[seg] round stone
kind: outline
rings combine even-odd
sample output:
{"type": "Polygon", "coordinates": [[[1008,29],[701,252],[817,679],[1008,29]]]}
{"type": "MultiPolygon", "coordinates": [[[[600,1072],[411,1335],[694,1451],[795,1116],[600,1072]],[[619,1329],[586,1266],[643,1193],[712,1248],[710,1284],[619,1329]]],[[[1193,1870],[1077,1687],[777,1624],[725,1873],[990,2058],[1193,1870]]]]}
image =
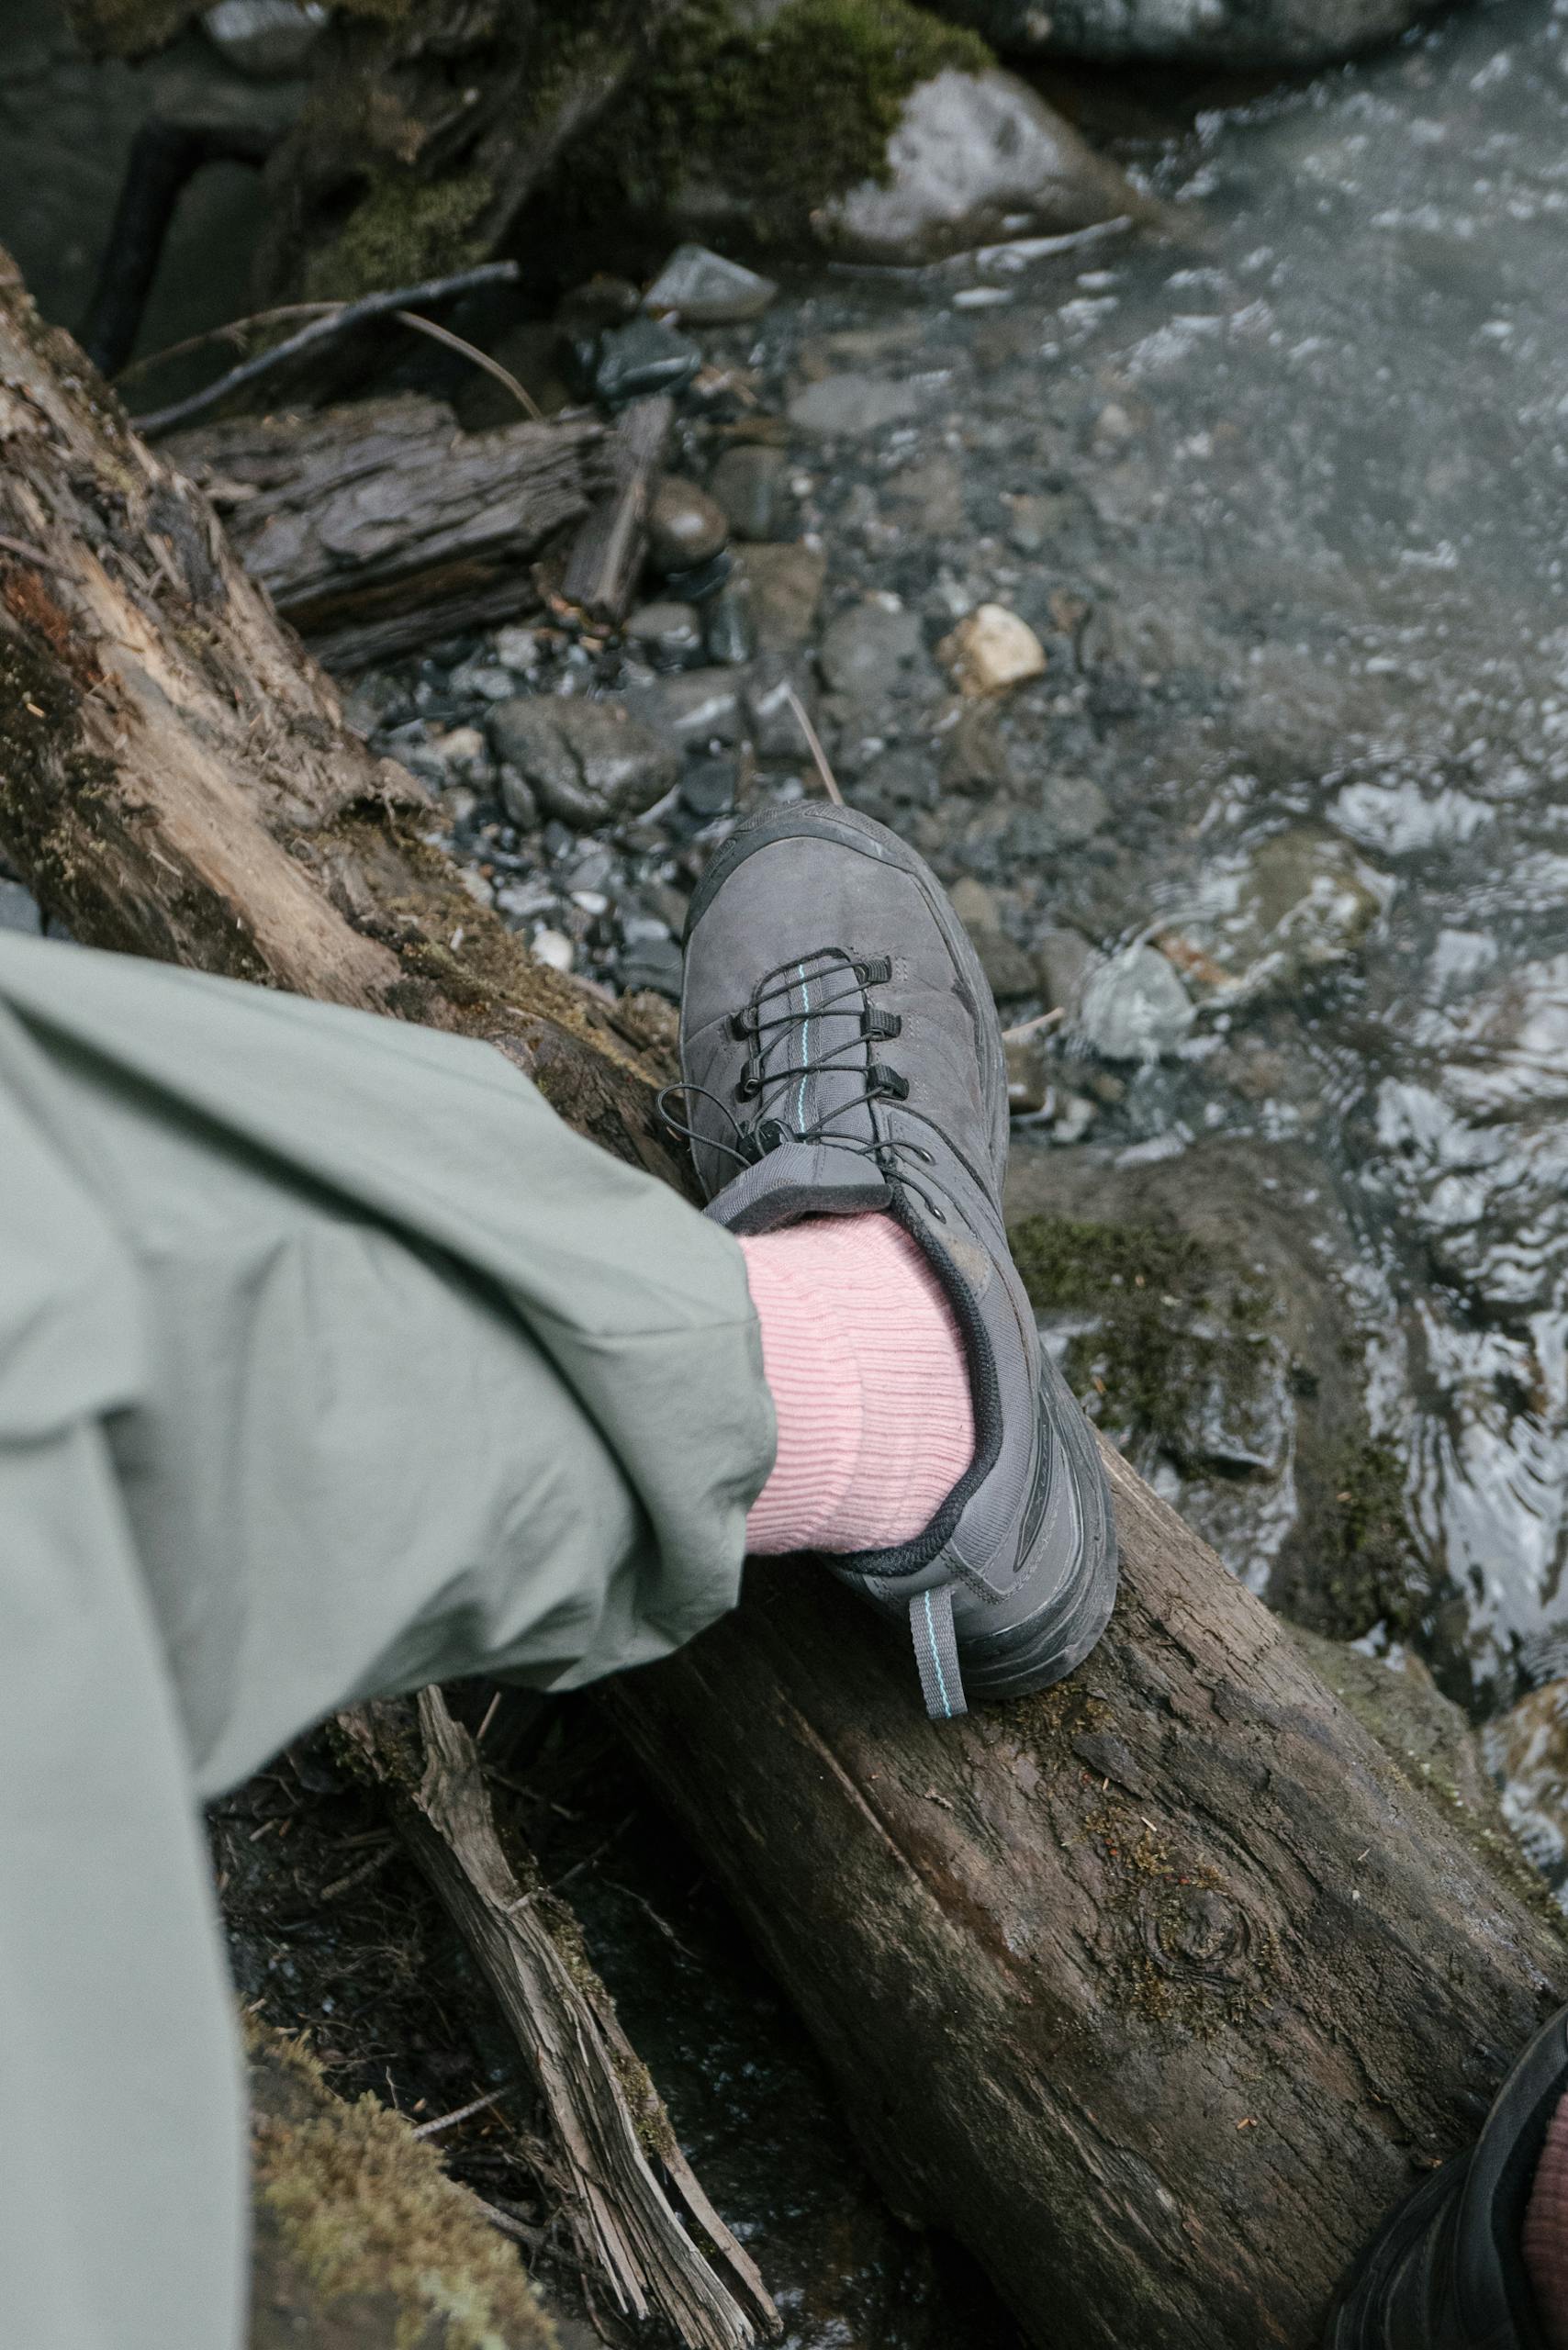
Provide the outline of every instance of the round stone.
{"type": "Polygon", "coordinates": [[[691,482],[666,475],[658,482],[651,500],[647,520],[650,564],[662,574],[692,570],[712,559],[726,545],[729,520],[718,502],[691,482]]]}

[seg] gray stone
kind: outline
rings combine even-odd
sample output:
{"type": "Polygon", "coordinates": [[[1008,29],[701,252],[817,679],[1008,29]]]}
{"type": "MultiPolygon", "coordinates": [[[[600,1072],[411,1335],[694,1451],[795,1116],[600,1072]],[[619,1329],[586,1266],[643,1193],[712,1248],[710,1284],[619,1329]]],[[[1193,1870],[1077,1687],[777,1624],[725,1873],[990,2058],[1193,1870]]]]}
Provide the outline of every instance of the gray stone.
{"type": "Polygon", "coordinates": [[[632,689],[626,699],[640,721],[666,743],[684,749],[735,744],[744,738],[741,677],[735,670],[706,667],[632,689]]]}
{"type": "Polygon", "coordinates": [[[1098,785],[1091,778],[1052,775],[1042,786],[1039,809],[1058,843],[1064,847],[1081,845],[1104,829],[1111,820],[1111,809],[1098,785]]]}
{"type": "Polygon", "coordinates": [[[749,583],[743,575],[731,582],[705,609],[705,645],[710,659],[718,666],[741,666],[748,664],[756,652],[756,636],[749,583]]]}
{"type": "Polygon", "coordinates": [[[691,660],[700,655],[702,645],[702,625],[695,606],[673,600],[661,600],[640,607],[628,617],[623,632],[630,641],[667,660],[691,660]]]}
{"type": "Polygon", "coordinates": [[[610,329],[577,347],[577,365],[593,396],[612,408],[659,393],[677,395],[685,390],[700,370],[703,357],[698,345],[658,320],[641,316],[625,326],[610,329]]]}
{"type": "Polygon", "coordinates": [[[685,243],[675,250],[644,297],[644,307],[652,312],[675,312],[688,324],[698,326],[742,322],[761,316],[778,291],[774,282],[697,243],[685,243]]]}
{"type": "Polygon", "coordinates": [[[489,715],[489,735],[498,761],[518,770],[542,809],[552,817],[582,831],[637,814],[660,800],[675,782],[679,764],[672,747],[621,704],[527,695],[496,706],[489,715]]]}
{"type": "Polygon", "coordinates": [[[797,765],[810,758],[809,747],[790,696],[798,699],[814,723],[815,687],[803,660],[776,654],[761,655],[752,667],[745,685],[744,700],[748,733],[759,760],[797,765]]]}
{"type": "Polygon", "coordinates": [[[790,400],[788,410],[790,420],[799,430],[824,438],[864,437],[915,416],[919,403],[915,386],[906,382],[886,380],[858,372],[847,372],[827,377],[808,386],[790,400]]]}
{"type": "Polygon", "coordinates": [[[821,549],[794,543],[751,548],[745,558],[745,569],[752,589],[753,615],[760,654],[791,654],[805,644],[813,633],[826,574],[826,556],[821,549]]]}
{"type": "Polygon", "coordinates": [[[714,468],[710,486],[711,493],[725,513],[733,534],[741,540],[767,542],[779,537],[787,500],[786,481],[788,462],[785,451],[761,444],[741,444],[726,451],[714,468]]]}
{"type": "Polygon", "coordinates": [[[1136,944],[1102,961],[1089,973],[1082,989],[1076,1026],[1082,1042],[1105,1059],[1128,1062],[1153,1061],[1174,1050],[1187,1035],[1194,1017],[1193,1005],[1181,979],[1170,961],[1153,947],[1136,944]]]}
{"type": "Polygon", "coordinates": [[[618,957],[616,969],[621,987],[627,994],[650,990],[679,1002],[683,972],[683,956],[679,945],[673,939],[641,941],[625,948],[618,957]]]}
{"type": "Polygon", "coordinates": [[[227,63],[258,81],[278,79],[301,73],[329,17],[329,9],[315,0],[221,0],[203,12],[202,27],[227,63]]]}
{"type": "Polygon", "coordinates": [[[532,833],[540,827],[542,811],[532,788],[520,768],[509,763],[500,765],[498,780],[502,803],[509,820],[521,832],[532,833]]]}
{"type": "Polygon", "coordinates": [[[874,757],[857,778],[851,796],[857,803],[869,808],[874,814],[887,811],[890,817],[911,808],[934,809],[939,797],[936,766],[928,752],[915,746],[900,746],[885,751],[874,757]]]}
{"type": "Polygon", "coordinates": [[[689,481],[669,475],[660,477],[650,501],[647,519],[649,561],[655,569],[665,575],[693,570],[711,562],[724,547],[728,535],[728,519],[722,508],[709,494],[689,481]]]}
{"type": "Polygon", "coordinates": [[[1028,955],[1002,929],[1000,907],[992,892],[972,876],[964,876],[953,886],[951,902],[975,949],[991,991],[999,1003],[1036,994],[1038,984],[1035,968],[1028,955]]]}
{"type": "Polygon", "coordinates": [[[936,12],[975,27],[1000,50],[1025,55],[1046,51],[1111,62],[1140,58],[1186,61],[1226,67],[1316,67],[1388,40],[1437,11],[1433,0],[1051,0],[1048,7],[1035,0],[933,0],[936,12]]]}
{"type": "Polygon", "coordinates": [[[832,689],[864,702],[896,690],[903,673],[923,656],[924,640],[919,614],[905,608],[890,608],[879,601],[866,600],[839,614],[825,631],[818,655],[823,678],[832,689]]]}
{"type": "Polygon", "coordinates": [[[818,232],[842,253],[873,263],[914,266],[1009,236],[1059,233],[1147,209],[1126,181],[1025,83],[1000,69],[975,73],[948,68],[913,90],[889,142],[887,178],[867,180],[821,210],[818,232]]]}
{"type": "Polygon", "coordinates": [[[1040,988],[1049,1008],[1063,1008],[1070,1017],[1076,1011],[1084,982],[1096,959],[1092,945],[1081,933],[1066,927],[1052,927],[1036,935],[1034,955],[1035,968],[1040,988]]]}
{"type": "Polygon", "coordinates": [[[735,763],[732,758],[711,757],[689,764],[680,782],[679,796],[683,805],[692,814],[704,821],[731,812],[735,803],[737,781],[735,763]]]}

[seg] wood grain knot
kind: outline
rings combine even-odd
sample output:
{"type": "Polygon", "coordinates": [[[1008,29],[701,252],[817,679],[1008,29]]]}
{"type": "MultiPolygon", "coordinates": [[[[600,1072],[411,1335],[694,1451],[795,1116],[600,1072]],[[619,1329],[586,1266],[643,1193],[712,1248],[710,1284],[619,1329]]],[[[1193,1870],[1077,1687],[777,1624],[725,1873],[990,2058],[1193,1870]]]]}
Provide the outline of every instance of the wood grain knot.
{"type": "Polygon", "coordinates": [[[1247,1913],[1235,1899],[1213,1886],[1168,1883],[1149,1890],[1140,1905],[1143,1939],[1149,1956],[1162,1975],[1172,1980],[1229,1988],[1254,1977],[1253,1932],[1247,1913]]]}

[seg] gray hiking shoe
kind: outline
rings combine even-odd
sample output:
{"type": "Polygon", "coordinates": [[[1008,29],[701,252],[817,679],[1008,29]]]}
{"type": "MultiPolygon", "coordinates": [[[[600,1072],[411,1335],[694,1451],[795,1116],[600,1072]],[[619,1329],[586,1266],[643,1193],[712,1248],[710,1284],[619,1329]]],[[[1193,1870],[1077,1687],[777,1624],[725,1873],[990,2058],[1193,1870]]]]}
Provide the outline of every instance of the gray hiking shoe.
{"type": "Polygon", "coordinates": [[[950,1301],[968,1351],[978,1445],[974,1460],[922,1535],[900,1548],[826,1556],[823,1563],[883,1612],[909,1620],[927,1710],[938,1718],[966,1712],[966,1693],[1002,1698],[1043,1686],[1067,1674],[1094,1646],[1112,1611],[1117,1573],[1108,1491],[1091,1430],[1039,1341],[1032,1311],[1009,1254],[1000,1198],[1009,1141],[1004,1057],[992,1000],[974,952],[934,874],[897,835],[857,811],[815,802],[771,811],[741,825],[714,859],[694,898],[688,924],[681,1024],[684,1122],[711,1215],[736,1233],[755,1236],[822,1214],[890,1213],[924,1248],[950,1301]]]}

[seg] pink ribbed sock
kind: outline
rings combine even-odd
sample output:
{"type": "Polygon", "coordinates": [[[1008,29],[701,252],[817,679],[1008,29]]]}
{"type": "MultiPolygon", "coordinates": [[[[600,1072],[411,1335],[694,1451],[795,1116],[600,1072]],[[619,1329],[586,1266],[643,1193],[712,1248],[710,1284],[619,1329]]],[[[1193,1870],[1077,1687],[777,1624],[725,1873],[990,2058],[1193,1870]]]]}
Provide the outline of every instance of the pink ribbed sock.
{"type": "Polygon", "coordinates": [[[923,1531],[974,1456],[974,1431],[969,1373],[962,1341],[945,1293],[917,1244],[887,1214],[812,1218],[773,1234],[742,1239],[750,1290],[761,1324],[765,1375],[776,1406],[778,1441],[775,1467],[746,1523],[748,1550],[773,1555],[807,1550],[846,1552],[906,1542],[923,1531]]]}
{"type": "Polygon", "coordinates": [[[1523,2258],[1536,2298],[1543,2333],[1552,2350],[1568,2350],[1568,2098],[1562,2098],[1553,2115],[1533,2183],[1523,2231],[1523,2258]]]}

